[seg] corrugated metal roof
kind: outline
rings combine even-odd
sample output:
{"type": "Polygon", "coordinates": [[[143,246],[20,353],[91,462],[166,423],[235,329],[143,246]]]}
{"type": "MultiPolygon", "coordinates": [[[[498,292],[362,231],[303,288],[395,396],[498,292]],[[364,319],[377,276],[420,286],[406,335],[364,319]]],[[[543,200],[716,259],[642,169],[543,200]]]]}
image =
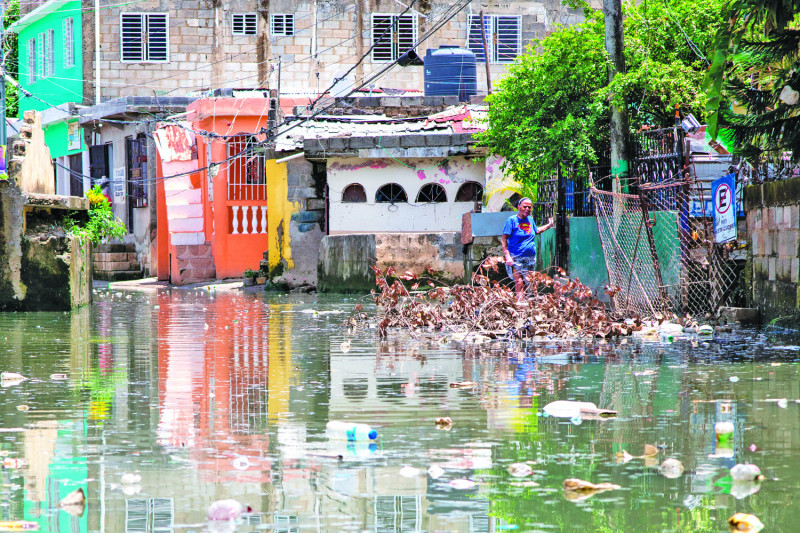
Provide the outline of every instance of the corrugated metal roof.
{"type": "Polygon", "coordinates": [[[429,133],[469,133],[482,131],[486,128],[481,125],[480,119],[485,118],[485,106],[458,106],[430,116],[411,119],[395,119],[382,116],[362,116],[331,117],[321,116],[296,126],[291,122],[279,130],[285,134],[279,133],[275,141],[277,152],[301,150],[305,139],[314,138],[321,139],[339,137],[369,137],[415,135],[423,135],[429,133]]]}

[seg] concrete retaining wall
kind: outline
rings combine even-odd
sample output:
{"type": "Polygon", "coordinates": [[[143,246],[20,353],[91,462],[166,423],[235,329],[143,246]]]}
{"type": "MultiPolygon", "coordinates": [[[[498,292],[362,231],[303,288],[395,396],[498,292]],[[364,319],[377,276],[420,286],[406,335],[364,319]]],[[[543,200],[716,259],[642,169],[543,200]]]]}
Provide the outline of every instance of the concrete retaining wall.
{"type": "Polygon", "coordinates": [[[766,322],[780,316],[797,314],[800,307],[800,296],[798,280],[800,273],[800,177],[747,187],[744,192],[744,204],[749,242],[747,273],[752,280],[750,297],[766,322]]]}
{"type": "Polygon", "coordinates": [[[321,292],[349,292],[366,293],[375,287],[375,277],[371,267],[374,261],[383,271],[393,266],[399,274],[410,271],[421,276],[430,267],[438,278],[450,283],[461,283],[464,278],[464,264],[463,247],[460,242],[460,232],[420,234],[401,233],[388,233],[326,236],[321,241],[317,289],[321,292]]]}

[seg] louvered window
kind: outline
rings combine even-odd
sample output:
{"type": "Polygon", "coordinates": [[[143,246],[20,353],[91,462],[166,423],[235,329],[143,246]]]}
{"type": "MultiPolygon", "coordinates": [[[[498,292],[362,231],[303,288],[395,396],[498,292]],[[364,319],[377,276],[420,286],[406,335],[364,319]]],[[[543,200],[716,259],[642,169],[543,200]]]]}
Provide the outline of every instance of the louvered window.
{"type": "Polygon", "coordinates": [[[43,33],[44,40],[43,49],[43,77],[53,76],[54,74],[55,55],[54,48],[54,29],[50,29],[43,33]]]}
{"type": "Polygon", "coordinates": [[[64,18],[63,25],[64,51],[64,67],[66,70],[75,66],[75,51],[74,28],[74,20],[72,17],[64,18]]]}
{"type": "Polygon", "coordinates": [[[37,81],[37,60],[36,39],[29,39],[27,42],[27,55],[28,77],[28,84],[31,84],[37,81]]]}
{"type": "MultiPolygon", "coordinates": [[[[521,52],[521,17],[512,15],[484,15],[484,26],[486,34],[487,45],[490,61],[496,63],[511,63],[521,52]]],[[[484,62],[485,58],[481,32],[480,15],[469,15],[468,20],[468,48],[476,55],[476,59],[480,62],[484,62]]]]}
{"type": "Polygon", "coordinates": [[[236,36],[253,35],[257,34],[257,13],[234,13],[232,16],[232,34],[236,36]]]}
{"type": "Polygon", "coordinates": [[[386,62],[395,61],[401,55],[407,51],[414,48],[417,38],[417,15],[382,15],[374,14],[372,18],[372,41],[374,46],[372,50],[372,61],[377,62],[386,62]]]}
{"type": "Polygon", "coordinates": [[[290,36],[294,35],[294,14],[271,14],[270,19],[270,31],[272,36],[290,36]]]}
{"type": "Polygon", "coordinates": [[[121,13],[121,61],[126,62],[167,62],[169,58],[169,40],[168,15],[160,13],[121,13]]]}

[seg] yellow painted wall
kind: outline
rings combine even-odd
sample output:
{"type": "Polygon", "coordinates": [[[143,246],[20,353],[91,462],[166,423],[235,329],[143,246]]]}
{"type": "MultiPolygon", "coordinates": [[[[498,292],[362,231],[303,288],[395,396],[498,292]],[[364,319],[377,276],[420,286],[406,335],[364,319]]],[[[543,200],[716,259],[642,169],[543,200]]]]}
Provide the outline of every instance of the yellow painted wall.
{"type": "Polygon", "coordinates": [[[291,251],[289,230],[291,215],[295,212],[299,211],[301,207],[300,202],[293,202],[288,199],[288,192],[287,169],[286,163],[277,163],[273,160],[267,160],[266,165],[266,172],[268,192],[267,198],[268,238],[269,238],[268,259],[270,271],[282,261],[286,261],[288,269],[294,267],[291,251]]]}

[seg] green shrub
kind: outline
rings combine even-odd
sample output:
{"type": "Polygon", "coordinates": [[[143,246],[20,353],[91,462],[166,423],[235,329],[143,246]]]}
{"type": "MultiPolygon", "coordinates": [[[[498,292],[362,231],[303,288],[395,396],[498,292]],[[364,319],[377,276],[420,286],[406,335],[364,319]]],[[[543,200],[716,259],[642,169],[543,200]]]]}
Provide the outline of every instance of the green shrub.
{"type": "Polygon", "coordinates": [[[99,185],[87,191],[86,196],[91,201],[87,220],[79,220],[72,215],[67,216],[64,220],[65,230],[77,238],[82,242],[88,240],[95,244],[106,242],[111,239],[122,239],[127,233],[126,225],[118,218],[114,218],[110,200],[102,192],[99,185]]]}

